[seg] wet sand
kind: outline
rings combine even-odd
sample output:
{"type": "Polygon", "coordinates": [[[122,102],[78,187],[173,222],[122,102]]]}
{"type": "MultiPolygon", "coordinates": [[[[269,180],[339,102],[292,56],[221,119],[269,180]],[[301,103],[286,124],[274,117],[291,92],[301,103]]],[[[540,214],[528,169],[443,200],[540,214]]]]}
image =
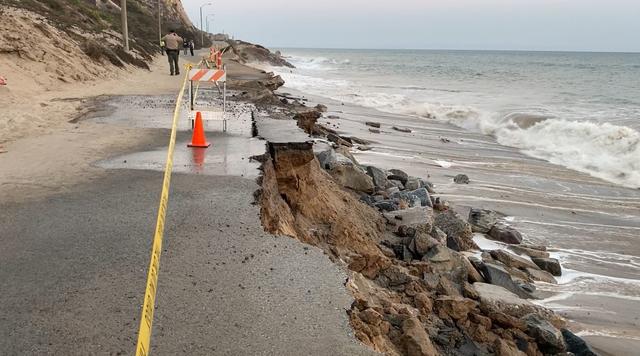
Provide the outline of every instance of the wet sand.
{"type": "Polygon", "coordinates": [[[630,354],[640,346],[640,247],[638,240],[640,233],[640,191],[623,187],[525,155],[516,149],[499,145],[492,137],[464,130],[440,121],[386,113],[311,96],[282,87],[279,91],[303,95],[313,102],[320,102],[329,106],[329,111],[319,122],[341,133],[372,141],[370,151],[354,151],[354,155],[362,164],[372,164],[386,169],[400,168],[412,175],[430,178],[440,196],[453,203],[454,208],[466,216],[471,207],[496,210],[506,214],[512,225],[522,232],[527,242],[549,246],[552,257],[560,258],[564,271],[558,285],[537,284],[543,304],[569,319],[572,329],[605,354],[630,354]],[[365,121],[376,121],[382,124],[380,135],[368,131],[365,121]],[[467,173],[471,181],[469,185],[453,184],[453,176],[467,173]],[[393,125],[411,129],[412,133],[403,133],[392,129],[393,125]],[[328,119],[333,114],[339,119],[328,119]]]}

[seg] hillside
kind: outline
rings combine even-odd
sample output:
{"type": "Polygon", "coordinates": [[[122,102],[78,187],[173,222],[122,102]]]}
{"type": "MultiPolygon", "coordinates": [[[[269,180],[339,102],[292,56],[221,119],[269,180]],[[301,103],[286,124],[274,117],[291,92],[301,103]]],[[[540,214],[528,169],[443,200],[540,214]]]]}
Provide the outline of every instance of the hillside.
{"type": "MultiPolygon", "coordinates": [[[[40,80],[47,79],[64,82],[81,81],[108,76],[113,69],[132,65],[146,69],[152,56],[159,53],[159,45],[156,2],[149,0],[129,0],[127,8],[131,51],[127,53],[121,47],[122,40],[119,1],[103,0],[4,0],[0,8],[0,15],[3,20],[0,24],[0,69],[11,82],[11,76],[5,72],[29,73],[40,80]]],[[[197,46],[201,46],[199,32],[190,21],[185,13],[180,0],[163,0],[162,5],[162,28],[164,33],[170,26],[176,28],[182,36],[195,39],[197,46]]]]}

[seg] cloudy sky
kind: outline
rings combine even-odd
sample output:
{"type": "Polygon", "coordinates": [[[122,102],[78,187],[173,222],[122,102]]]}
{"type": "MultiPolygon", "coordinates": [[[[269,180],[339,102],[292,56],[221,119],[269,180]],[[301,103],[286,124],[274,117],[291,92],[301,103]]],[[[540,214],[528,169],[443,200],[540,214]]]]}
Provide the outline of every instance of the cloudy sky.
{"type": "MultiPolygon", "coordinates": [[[[610,51],[640,52],[640,0],[389,0],[228,0],[213,2],[213,6],[204,7],[204,14],[214,14],[213,27],[216,32],[224,31],[239,38],[273,47],[451,49],[488,49],[610,51]]],[[[209,0],[181,0],[195,25],[199,25],[199,7],[209,0]]]]}

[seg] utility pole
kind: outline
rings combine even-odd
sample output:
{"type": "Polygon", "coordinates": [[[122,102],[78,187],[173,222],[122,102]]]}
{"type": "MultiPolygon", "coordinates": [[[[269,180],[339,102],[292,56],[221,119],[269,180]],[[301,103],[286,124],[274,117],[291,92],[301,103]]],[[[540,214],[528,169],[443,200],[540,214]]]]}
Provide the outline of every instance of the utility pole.
{"type": "Polygon", "coordinates": [[[203,11],[203,7],[208,6],[213,4],[211,3],[207,3],[200,6],[200,21],[201,39],[201,47],[204,47],[204,31],[203,14],[202,9],[203,11]]]}
{"type": "Polygon", "coordinates": [[[121,20],[122,24],[123,42],[124,50],[129,53],[129,39],[128,34],[127,13],[127,0],[121,0],[121,20]]]}
{"type": "Polygon", "coordinates": [[[157,0],[157,7],[158,25],[158,30],[159,42],[158,41],[159,45],[162,39],[162,31],[161,12],[161,0],[157,0]]]}

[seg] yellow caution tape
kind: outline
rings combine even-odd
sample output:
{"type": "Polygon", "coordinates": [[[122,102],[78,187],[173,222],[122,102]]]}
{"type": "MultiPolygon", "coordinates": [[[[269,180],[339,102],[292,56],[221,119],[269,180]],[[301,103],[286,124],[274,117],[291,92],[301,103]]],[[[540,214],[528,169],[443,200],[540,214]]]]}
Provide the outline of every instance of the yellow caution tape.
{"type": "Polygon", "coordinates": [[[161,255],[166,213],[167,209],[171,176],[176,138],[177,124],[184,93],[191,65],[186,65],[187,69],[183,83],[177,98],[176,105],[174,113],[166,164],[164,172],[164,177],[158,212],[150,263],[148,273],[147,282],[142,311],[136,351],[136,356],[147,356],[149,353],[151,334],[158,278],[160,257],[161,255]]]}

